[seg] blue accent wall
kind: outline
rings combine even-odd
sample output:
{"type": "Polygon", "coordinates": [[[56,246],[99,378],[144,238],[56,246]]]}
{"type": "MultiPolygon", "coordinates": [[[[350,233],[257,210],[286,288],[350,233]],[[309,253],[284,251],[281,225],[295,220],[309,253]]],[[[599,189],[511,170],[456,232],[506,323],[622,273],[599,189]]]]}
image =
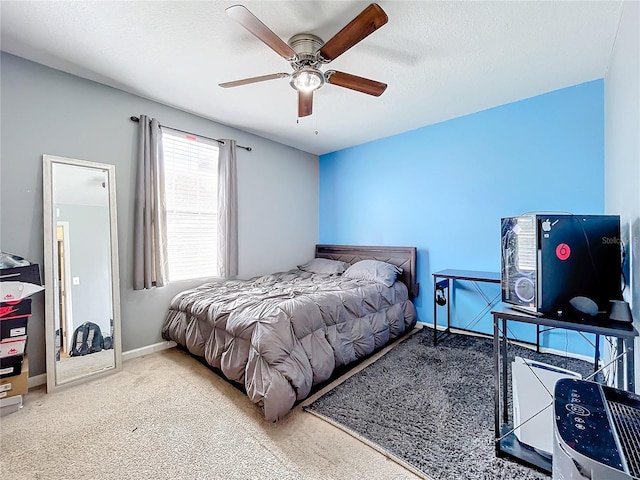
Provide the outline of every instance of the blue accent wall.
{"type": "MultiPolygon", "coordinates": [[[[584,214],[604,214],[604,80],[596,80],[324,155],[320,159],[319,242],[339,244],[416,246],[418,250],[418,278],[422,290],[416,302],[419,321],[433,322],[432,273],[444,269],[461,269],[499,272],[500,266],[500,218],[532,211],[557,211],[584,214]]],[[[462,283],[455,290],[453,324],[464,328],[484,304],[471,285],[462,283]]],[[[577,353],[592,354],[592,349],[584,340],[556,332],[545,337],[544,344],[564,351],[568,347],[577,353]]],[[[486,314],[470,326],[476,331],[492,332],[490,315],[486,314]]],[[[499,294],[499,286],[483,284],[482,289],[489,298],[499,294]]],[[[524,329],[513,334],[531,340],[531,330],[524,329]]],[[[445,308],[438,312],[439,324],[444,322],[445,308]]]]}

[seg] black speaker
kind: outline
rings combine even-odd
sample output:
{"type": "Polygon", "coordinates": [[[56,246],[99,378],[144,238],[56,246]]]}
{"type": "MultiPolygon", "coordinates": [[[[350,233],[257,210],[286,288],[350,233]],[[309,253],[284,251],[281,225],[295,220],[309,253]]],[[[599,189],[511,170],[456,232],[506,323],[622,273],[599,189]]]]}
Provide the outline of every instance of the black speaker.
{"type": "Polygon", "coordinates": [[[623,300],[611,300],[611,307],[610,312],[609,319],[613,321],[627,323],[633,323],[633,318],[629,303],[623,300]]]}

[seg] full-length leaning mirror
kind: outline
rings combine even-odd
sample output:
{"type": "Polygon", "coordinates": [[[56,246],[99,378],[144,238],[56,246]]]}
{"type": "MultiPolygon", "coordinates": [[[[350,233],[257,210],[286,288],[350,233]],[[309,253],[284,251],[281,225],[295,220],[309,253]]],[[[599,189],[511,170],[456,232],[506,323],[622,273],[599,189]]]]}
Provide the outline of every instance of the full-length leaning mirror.
{"type": "Polygon", "coordinates": [[[47,392],[111,373],[121,368],[120,308],[115,185],[115,167],[111,165],[48,155],[43,155],[44,244],[44,252],[47,392]]]}

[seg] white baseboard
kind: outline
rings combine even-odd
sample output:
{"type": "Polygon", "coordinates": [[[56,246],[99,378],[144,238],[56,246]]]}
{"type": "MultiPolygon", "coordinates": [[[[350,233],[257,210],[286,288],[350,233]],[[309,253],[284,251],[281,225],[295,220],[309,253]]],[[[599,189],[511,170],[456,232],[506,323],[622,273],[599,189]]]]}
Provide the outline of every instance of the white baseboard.
{"type": "Polygon", "coordinates": [[[132,359],[160,351],[175,347],[176,343],[172,341],[165,341],[154,344],[127,351],[122,354],[123,361],[127,361],[132,359]]]}
{"type": "MultiPolygon", "coordinates": [[[[540,352],[545,353],[582,360],[593,364],[594,356],[573,353],[547,347],[540,347],[540,352]]],[[[476,336],[490,339],[494,338],[492,334],[457,329],[454,327],[450,327],[450,331],[455,334],[462,334],[472,336],[476,336]]],[[[528,349],[535,350],[535,344],[509,339],[510,342],[528,349]]],[[[422,322],[417,322],[417,323],[427,327],[433,329],[433,324],[429,324],[422,322]]],[[[438,331],[442,331],[446,330],[446,326],[437,326],[438,331]]],[[[601,363],[602,359],[600,359],[601,363]]]]}
{"type": "MultiPolygon", "coordinates": [[[[578,354],[564,351],[546,347],[540,347],[540,353],[547,353],[565,357],[565,356],[571,358],[582,360],[590,363],[594,363],[594,355],[588,356],[590,355],[578,354]]],[[[602,362],[602,357],[599,361],[602,362]]]]}
{"type": "Polygon", "coordinates": [[[31,389],[36,387],[42,385],[46,384],[47,377],[46,373],[38,375],[32,377],[28,377],[28,389],[31,389]]]}
{"type": "MultiPolygon", "coordinates": [[[[122,357],[123,361],[126,361],[149,354],[175,347],[176,343],[172,341],[164,341],[158,343],[123,352],[122,357]]],[[[46,373],[27,378],[28,380],[28,388],[30,389],[46,384],[47,378],[46,373]]]]}

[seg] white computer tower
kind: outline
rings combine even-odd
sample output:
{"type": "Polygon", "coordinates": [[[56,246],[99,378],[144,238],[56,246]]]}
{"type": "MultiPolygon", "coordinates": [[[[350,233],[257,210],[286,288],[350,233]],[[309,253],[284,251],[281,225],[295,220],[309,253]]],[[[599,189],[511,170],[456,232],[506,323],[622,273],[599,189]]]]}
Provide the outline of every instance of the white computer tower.
{"type": "Polygon", "coordinates": [[[513,422],[516,438],[522,443],[536,449],[539,453],[551,456],[553,452],[554,437],[553,432],[553,394],[556,382],[562,378],[582,378],[580,374],[554,366],[516,356],[512,366],[513,406],[513,422]]]}

